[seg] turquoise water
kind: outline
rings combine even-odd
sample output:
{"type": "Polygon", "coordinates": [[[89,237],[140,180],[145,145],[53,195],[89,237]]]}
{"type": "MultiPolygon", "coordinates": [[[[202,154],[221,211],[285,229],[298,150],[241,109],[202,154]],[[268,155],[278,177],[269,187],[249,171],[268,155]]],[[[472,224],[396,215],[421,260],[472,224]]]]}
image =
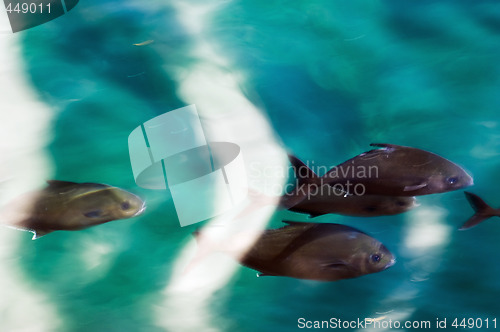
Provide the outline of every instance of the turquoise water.
{"type": "MultiPolygon", "coordinates": [[[[283,148],[317,164],[334,165],[367,150],[370,143],[379,142],[412,146],[435,152],[463,166],[474,176],[475,186],[469,189],[499,207],[500,130],[497,113],[500,106],[500,5],[495,1],[215,1],[209,6],[199,1],[177,3],[159,2],[82,0],[71,12],[51,22],[20,34],[25,73],[38,96],[51,110],[50,142],[44,151],[53,161],[52,177],[60,180],[102,182],[129,189],[149,201],[146,213],[136,219],[113,222],[79,232],[56,232],[34,242],[27,235],[17,242],[15,264],[21,271],[23,282],[45,296],[45,305],[55,309],[58,320],[56,331],[142,331],[189,330],[189,320],[206,319],[212,323],[205,330],[234,331],[298,331],[298,319],[319,320],[377,317],[414,321],[447,320],[449,329],[454,318],[499,318],[500,268],[496,261],[500,224],[494,219],[464,233],[455,230],[473,213],[461,191],[420,198],[421,206],[405,215],[367,219],[324,215],[319,221],[347,223],[373,235],[384,243],[398,258],[397,264],[384,272],[349,280],[329,283],[270,277],[256,278],[255,271],[242,267],[205,304],[206,312],[186,318],[186,323],[173,326],[167,322],[179,313],[163,303],[175,259],[200,225],[180,228],[170,195],[137,187],[132,176],[127,144],[128,134],[141,123],[165,112],[192,103],[204,103],[182,93],[182,69],[189,70],[212,59],[193,52],[201,38],[226,60],[219,68],[225,73],[241,72],[238,88],[251,103],[266,115],[283,148]],[[203,26],[198,32],[186,28],[185,6],[194,10],[205,7],[204,20],[195,15],[186,21],[203,26]],[[132,45],[154,39],[151,45],[132,45]]],[[[279,228],[281,218],[298,218],[282,211],[270,225],[279,228]]],[[[231,102],[218,98],[213,105],[231,102]]]]}

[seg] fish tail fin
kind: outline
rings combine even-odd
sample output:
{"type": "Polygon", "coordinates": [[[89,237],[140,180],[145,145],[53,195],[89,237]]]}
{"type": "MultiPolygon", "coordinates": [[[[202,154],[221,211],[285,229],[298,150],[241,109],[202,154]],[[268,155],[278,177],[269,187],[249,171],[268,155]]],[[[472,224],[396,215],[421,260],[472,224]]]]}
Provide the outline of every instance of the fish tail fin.
{"type": "Polygon", "coordinates": [[[301,160],[292,154],[288,154],[289,160],[293,168],[296,178],[297,183],[293,191],[289,193],[285,193],[281,198],[279,204],[280,208],[289,209],[296,205],[304,200],[308,192],[307,187],[312,183],[316,181],[319,177],[314,171],[301,160]]]}
{"type": "Polygon", "coordinates": [[[299,185],[310,183],[312,179],[314,179],[319,178],[317,174],[308,166],[301,160],[294,155],[288,153],[288,157],[290,162],[291,163],[295,173],[299,185]]]}
{"type": "Polygon", "coordinates": [[[497,214],[494,209],[490,206],[482,199],[478,196],[469,192],[464,192],[469,203],[476,213],[468,220],[461,226],[459,230],[465,230],[473,227],[477,225],[483,221],[497,214]]]}
{"type": "Polygon", "coordinates": [[[489,216],[487,216],[475,214],[462,225],[459,229],[460,230],[466,230],[475,226],[487,219],[491,217],[489,216]]]}

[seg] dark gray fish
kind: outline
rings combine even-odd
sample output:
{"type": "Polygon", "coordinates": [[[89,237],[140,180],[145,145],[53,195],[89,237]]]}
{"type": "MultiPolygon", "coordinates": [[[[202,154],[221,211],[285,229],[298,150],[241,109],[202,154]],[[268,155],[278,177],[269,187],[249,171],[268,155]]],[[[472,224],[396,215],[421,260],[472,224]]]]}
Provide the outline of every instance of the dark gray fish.
{"type": "Polygon", "coordinates": [[[0,213],[0,222],[11,227],[35,233],[32,239],[36,239],[48,233],[58,230],[79,230],[114,220],[134,217],[142,213],[145,208],[145,203],[135,195],[119,188],[99,183],[79,183],[52,180],[47,181],[48,185],[45,189],[20,196],[5,206],[0,213]]]}
{"type": "Polygon", "coordinates": [[[405,212],[417,206],[415,197],[409,196],[358,195],[354,194],[349,194],[339,189],[326,184],[322,184],[319,180],[320,179],[311,169],[295,156],[288,156],[295,170],[301,170],[296,172],[298,183],[294,191],[289,194],[283,196],[280,202],[280,207],[289,209],[291,211],[309,214],[313,217],[331,213],[352,216],[368,217],[373,216],[393,215],[405,212]]]}
{"type": "Polygon", "coordinates": [[[393,215],[403,213],[417,206],[415,197],[409,196],[393,196],[371,195],[347,195],[347,196],[331,194],[332,195],[322,195],[318,194],[306,198],[289,209],[290,211],[308,214],[314,217],[332,213],[342,215],[364,217],[372,217],[388,215],[393,215]]]}
{"type": "Polygon", "coordinates": [[[490,206],[482,199],[478,196],[469,192],[465,192],[465,195],[475,212],[475,214],[461,226],[459,230],[465,230],[473,227],[491,217],[497,216],[500,217],[500,209],[495,209],[490,206]]]}
{"type": "Polygon", "coordinates": [[[329,223],[309,223],[284,221],[289,225],[282,228],[265,231],[250,250],[241,260],[242,264],[261,272],[262,275],[279,276],[325,281],[332,281],[356,277],[385,270],[395,263],[395,259],[393,255],[382,243],[357,229],[344,225],[329,223]]]}
{"type": "MultiPolygon", "coordinates": [[[[461,167],[446,159],[430,152],[414,148],[389,144],[370,144],[379,148],[361,154],[335,167],[321,178],[322,183],[333,185],[337,184],[348,187],[347,183],[351,183],[351,188],[359,184],[364,188],[363,194],[398,196],[415,196],[446,192],[460,189],[473,185],[473,178],[468,174],[461,167]]],[[[353,189],[348,188],[349,192],[353,189]]]]}

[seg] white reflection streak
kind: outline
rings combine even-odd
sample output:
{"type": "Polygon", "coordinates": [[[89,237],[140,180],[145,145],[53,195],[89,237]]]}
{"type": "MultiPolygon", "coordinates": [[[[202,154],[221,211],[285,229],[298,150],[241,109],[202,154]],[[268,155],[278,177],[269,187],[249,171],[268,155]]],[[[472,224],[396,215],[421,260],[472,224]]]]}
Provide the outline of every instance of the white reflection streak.
{"type": "MultiPolygon", "coordinates": [[[[452,228],[445,224],[446,210],[436,206],[425,207],[423,206],[409,214],[408,224],[404,244],[404,249],[403,254],[411,259],[410,264],[415,264],[418,271],[424,271],[429,274],[435,271],[439,265],[440,260],[445,246],[449,243],[452,228]]],[[[422,275],[419,275],[417,279],[422,279],[422,275]]]]}
{"type": "MultiPolygon", "coordinates": [[[[21,50],[18,37],[10,31],[6,13],[0,8],[0,69],[0,153],[2,157],[0,163],[0,204],[4,204],[8,200],[34,188],[49,177],[50,165],[48,158],[42,151],[47,142],[50,113],[46,105],[37,100],[35,93],[29,88],[29,84],[24,74],[22,64],[17,60],[21,58],[21,50]]],[[[0,298],[1,326],[4,331],[55,331],[60,323],[56,312],[49,299],[32,287],[28,286],[19,267],[19,255],[15,250],[19,245],[20,238],[29,234],[0,226],[0,286],[3,292],[0,298]]]]}
{"type": "MultiPolygon", "coordinates": [[[[269,167],[273,169],[286,166],[286,154],[279,146],[268,122],[262,114],[242,93],[238,85],[241,78],[237,73],[229,70],[230,65],[226,59],[217,54],[203,36],[204,20],[216,6],[193,5],[177,3],[178,18],[192,36],[195,44],[190,55],[199,61],[190,68],[169,68],[180,85],[178,93],[187,104],[195,104],[201,117],[207,139],[212,142],[221,141],[233,142],[240,146],[247,173],[249,186],[257,190],[266,192],[275,185],[283,185],[284,179],[269,179],[266,188],[256,186],[264,168],[269,167]]],[[[238,267],[233,258],[240,256],[252,245],[258,234],[266,225],[274,211],[273,205],[279,199],[270,197],[265,205],[249,199],[230,213],[215,218],[202,231],[197,245],[194,239],[185,247],[175,263],[173,276],[164,292],[165,299],[157,313],[157,324],[169,330],[196,331],[217,331],[222,328],[220,316],[216,325],[212,320],[211,307],[213,307],[214,293],[225,285],[231,278],[238,267]],[[232,257],[218,252],[232,250],[232,257]]]]}
{"type": "MultiPolygon", "coordinates": [[[[406,273],[410,273],[405,281],[395,288],[392,292],[381,304],[386,308],[391,308],[391,312],[385,315],[384,320],[387,321],[391,320],[403,323],[411,318],[416,309],[411,305],[412,301],[420,295],[429,285],[424,282],[430,279],[432,275],[438,268],[444,253],[444,249],[450,240],[452,228],[445,224],[446,214],[446,210],[436,206],[421,206],[416,210],[409,212],[407,216],[403,246],[401,257],[397,262],[404,264],[406,273]]],[[[394,330],[389,328],[383,329],[371,327],[366,331],[385,331],[394,330]]]]}

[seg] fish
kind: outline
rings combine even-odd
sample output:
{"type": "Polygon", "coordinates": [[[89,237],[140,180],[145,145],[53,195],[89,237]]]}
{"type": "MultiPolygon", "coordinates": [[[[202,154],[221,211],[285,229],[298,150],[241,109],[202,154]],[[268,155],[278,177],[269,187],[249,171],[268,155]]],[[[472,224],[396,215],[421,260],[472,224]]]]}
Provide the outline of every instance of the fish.
{"type": "Polygon", "coordinates": [[[7,226],[21,230],[32,232],[34,240],[54,231],[61,230],[74,231],[83,229],[115,220],[130,218],[140,215],[146,208],[145,202],[137,196],[125,190],[109,185],[97,183],[79,183],[55,180],[48,180],[47,187],[41,190],[21,195],[4,206],[0,211],[0,222],[7,226]]]}
{"type": "Polygon", "coordinates": [[[313,218],[327,214],[334,214],[358,217],[372,217],[394,215],[406,212],[420,205],[415,197],[411,196],[396,196],[366,195],[360,196],[347,194],[330,187],[329,192],[309,193],[304,197],[284,195],[279,198],[277,206],[274,198],[251,189],[248,196],[254,203],[249,207],[243,210],[237,217],[241,217],[250,213],[257,207],[269,206],[270,205],[275,206],[277,211],[288,210],[288,211],[306,214],[313,218]]]}
{"type": "Polygon", "coordinates": [[[470,192],[464,192],[467,199],[474,210],[475,214],[464,223],[458,230],[465,230],[474,227],[480,223],[491,217],[497,216],[500,217],[500,209],[495,209],[486,203],[483,199],[476,195],[470,192]]]}
{"type": "Polygon", "coordinates": [[[400,214],[408,211],[418,206],[417,199],[413,196],[394,196],[372,195],[362,195],[350,194],[337,188],[328,185],[316,186],[315,182],[307,183],[307,178],[318,179],[319,177],[299,159],[292,155],[288,156],[295,170],[303,170],[296,173],[298,189],[282,196],[279,207],[294,212],[304,213],[314,217],[332,213],[349,216],[370,217],[400,214]],[[303,186],[302,190],[299,189],[303,186]]]}
{"type": "Polygon", "coordinates": [[[299,203],[288,209],[289,211],[307,214],[313,217],[329,214],[336,214],[348,216],[363,217],[372,217],[401,214],[419,206],[414,196],[393,196],[371,195],[344,195],[340,194],[319,194],[310,196],[299,203]]]}
{"type": "Polygon", "coordinates": [[[261,272],[260,276],[278,276],[321,281],[335,281],[343,279],[354,278],[382,271],[395,264],[395,257],[381,242],[363,232],[349,226],[331,223],[317,223],[284,221],[287,225],[278,229],[272,229],[264,231],[251,248],[240,260],[240,264],[261,272]]]}
{"type": "Polygon", "coordinates": [[[416,148],[389,144],[374,143],[370,145],[378,148],[363,153],[332,168],[324,176],[310,179],[309,184],[337,186],[338,190],[343,190],[349,193],[355,193],[359,196],[366,195],[409,196],[416,196],[448,192],[464,188],[473,185],[473,179],[464,169],[450,161],[436,154],[416,148]]]}

